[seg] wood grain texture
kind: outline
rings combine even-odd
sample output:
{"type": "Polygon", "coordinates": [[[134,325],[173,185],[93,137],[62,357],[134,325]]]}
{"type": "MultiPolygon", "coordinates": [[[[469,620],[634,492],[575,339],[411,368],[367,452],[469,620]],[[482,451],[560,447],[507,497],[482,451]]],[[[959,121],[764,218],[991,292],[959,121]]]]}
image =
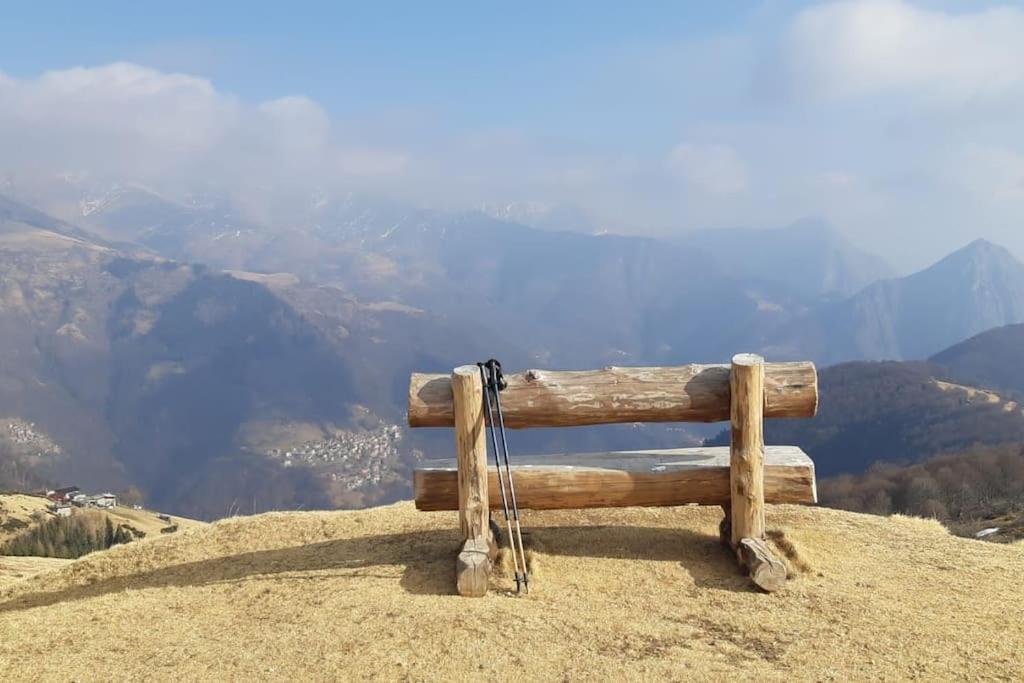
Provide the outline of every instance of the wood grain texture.
{"type": "Polygon", "coordinates": [[[784,585],[787,578],[787,571],[783,562],[777,558],[762,539],[741,538],[737,546],[737,552],[740,563],[745,567],[754,583],[763,590],[767,592],[775,592],[784,585]]]}
{"type": "MultiPolygon", "coordinates": [[[[518,503],[521,509],[564,509],[641,506],[672,506],[692,503],[729,506],[730,502],[730,449],[726,447],[704,447],[699,448],[561,455],[512,456],[518,503]]],[[[789,446],[772,446],[766,450],[765,497],[768,502],[810,504],[816,502],[814,463],[800,448],[789,446]]],[[[426,511],[458,510],[458,477],[454,459],[422,462],[414,471],[415,502],[418,509],[426,511]]],[[[490,490],[497,491],[496,475],[492,466],[488,471],[490,490]]],[[[492,509],[500,509],[500,498],[496,494],[488,501],[492,509]]]]}
{"type": "MultiPolygon", "coordinates": [[[[502,394],[505,423],[508,428],[557,427],[636,422],[710,422],[730,420],[730,365],[688,365],[677,367],[611,367],[598,370],[578,371],[531,370],[505,374],[509,386],[502,394]]],[[[765,364],[765,417],[810,417],[816,413],[818,401],[817,376],[813,362],[765,364]]],[[[454,422],[451,380],[447,375],[414,373],[411,378],[408,399],[408,422],[411,427],[452,427],[454,422]]]]}
{"type": "Polygon", "coordinates": [[[764,471],[765,448],[763,434],[764,390],[764,359],[754,354],[740,354],[733,358],[731,377],[731,443],[730,450],[731,516],[732,543],[735,547],[742,538],[763,539],[765,526],[764,515],[765,494],[764,471]]]}
{"type": "Polygon", "coordinates": [[[489,522],[486,435],[483,404],[483,384],[478,366],[462,366],[454,370],[450,383],[453,390],[454,419],[458,476],[458,504],[460,524],[464,539],[487,538],[490,534],[489,522]]]}
{"type": "Polygon", "coordinates": [[[456,587],[459,594],[466,597],[482,597],[486,595],[493,562],[493,556],[491,552],[491,545],[486,538],[480,537],[466,540],[456,559],[456,587]]]}

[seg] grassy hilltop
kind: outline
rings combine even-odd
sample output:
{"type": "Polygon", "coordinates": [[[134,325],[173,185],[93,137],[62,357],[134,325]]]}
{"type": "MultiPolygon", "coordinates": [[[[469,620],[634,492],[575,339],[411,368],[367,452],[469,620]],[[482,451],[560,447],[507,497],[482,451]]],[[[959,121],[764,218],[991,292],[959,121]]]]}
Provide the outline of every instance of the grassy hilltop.
{"type": "Polygon", "coordinates": [[[0,495],[0,587],[42,571],[61,566],[69,561],[61,558],[78,557],[71,539],[64,536],[72,525],[94,532],[106,526],[121,533],[125,538],[142,538],[159,536],[171,527],[179,530],[203,524],[186,518],[174,517],[170,523],[159,518],[159,513],[148,510],[119,506],[108,509],[74,509],[72,518],[60,519],[47,512],[51,502],[41,495],[6,493],[0,495]],[[49,544],[39,544],[40,532],[50,526],[62,526],[58,537],[48,534],[49,544]],[[44,545],[49,551],[49,556],[39,557],[48,553],[39,551],[44,545]]]}
{"type": "Polygon", "coordinates": [[[776,595],[756,593],[717,540],[718,509],[696,507],[526,514],[533,578],[530,596],[514,597],[510,578],[500,570],[488,598],[468,599],[453,595],[453,562],[457,539],[454,513],[421,514],[407,503],[362,511],[278,513],[232,519],[100,552],[0,588],[0,676],[5,680],[50,678],[180,680],[217,679],[493,679],[514,674],[529,680],[653,678],[725,679],[737,676],[795,680],[1015,678],[1024,666],[1023,596],[1018,583],[1024,568],[1024,545],[986,544],[951,536],[936,522],[900,517],[882,518],[826,509],[777,506],[769,509],[772,538],[791,566],[794,578],[776,595]]]}

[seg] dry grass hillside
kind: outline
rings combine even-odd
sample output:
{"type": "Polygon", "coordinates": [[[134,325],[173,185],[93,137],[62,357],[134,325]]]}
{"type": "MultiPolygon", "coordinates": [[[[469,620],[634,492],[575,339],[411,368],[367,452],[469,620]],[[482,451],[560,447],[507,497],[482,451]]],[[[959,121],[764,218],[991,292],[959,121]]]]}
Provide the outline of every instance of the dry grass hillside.
{"type": "Polygon", "coordinates": [[[160,538],[116,547],[0,589],[0,678],[82,680],[351,680],[356,679],[463,680],[519,677],[526,680],[727,679],[815,680],[1017,678],[1024,667],[1024,594],[1018,588],[1024,568],[1024,546],[985,544],[951,536],[938,523],[903,517],[883,518],[825,509],[778,506],[769,511],[776,547],[787,555],[795,576],[778,594],[756,593],[717,540],[718,509],[686,508],[526,513],[533,577],[530,596],[514,597],[509,576],[498,576],[486,599],[453,596],[454,513],[419,513],[406,503],[363,511],[282,513],[231,519],[160,538]]]}
{"type": "Polygon", "coordinates": [[[40,514],[45,514],[50,501],[41,496],[17,493],[0,494],[0,545],[23,532],[35,523],[34,518],[40,514]]]}
{"type": "MultiPolygon", "coordinates": [[[[54,519],[53,515],[47,511],[51,501],[39,495],[9,493],[0,495],[0,548],[4,548],[7,542],[29,533],[45,521],[54,519]]],[[[177,531],[204,525],[204,523],[182,517],[171,517],[169,522],[159,518],[159,513],[120,506],[105,510],[72,510],[75,515],[89,515],[101,519],[108,518],[115,528],[127,526],[151,539],[163,535],[165,529],[175,526],[177,531]]],[[[64,565],[68,560],[50,557],[12,556],[0,555],[0,587],[4,587],[38,573],[51,570],[64,565]]]]}
{"type": "MultiPolygon", "coordinates": [[[[36,523],[37,513],[45,513],[52,502],[40,495],[16,493],[0,494],[0,544],[9,540],[36,523]]],[[[124,506],[118,506],[103,511],[115,525],[127,524],[149,536],[159,535],[162,529],[175,524],[179,530],[205,525],[205,523],[187,518],[176,516],[170,517],[170,522],[160,519],[160,513],[145,509],[136,509],[124,506]]]]}

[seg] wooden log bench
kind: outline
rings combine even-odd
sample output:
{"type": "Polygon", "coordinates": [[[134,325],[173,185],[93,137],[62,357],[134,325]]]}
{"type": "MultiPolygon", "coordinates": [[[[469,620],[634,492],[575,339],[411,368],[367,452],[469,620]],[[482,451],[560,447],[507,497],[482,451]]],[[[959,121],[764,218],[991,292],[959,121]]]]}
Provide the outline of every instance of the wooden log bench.
{"type": "MultiPolygon", "coordinates": [[[[557,427],[632,422],[709,422],[731,420],[731,446],[718,447],[535,456],[513,455],[513,473],[520,509],[574,509],[634,506],[721,505],[726,514],[720,527],[722,538],[757,585],[768,591],[779,589],[786,579],[785,567],[764,542],[765,503],[815,503],[817,499],[813,462],[800,448],[763,445],[763,418],[814,416],[818,401],[816,370],[812,363],[765,363],[758,355],[740,354],[728,365],[691,365],[678,367],[612,368],[590,371],[531,370],[506,376],[508,388],[501,394],[506,428],[557,427]]],[[[497,547],[490,531],[490,510],[500,508],[496,474],[487,461],[482,382],[476,365],[457,367],[451,375],[413,374],[410,384],[408,421],[411,427],[455,427],[456,459],[423,461],[413,472],[416,508],[427,511],[458,510],[464,541],[456,562],[456,584],[460,595],[484,596],[497,547]]]]}

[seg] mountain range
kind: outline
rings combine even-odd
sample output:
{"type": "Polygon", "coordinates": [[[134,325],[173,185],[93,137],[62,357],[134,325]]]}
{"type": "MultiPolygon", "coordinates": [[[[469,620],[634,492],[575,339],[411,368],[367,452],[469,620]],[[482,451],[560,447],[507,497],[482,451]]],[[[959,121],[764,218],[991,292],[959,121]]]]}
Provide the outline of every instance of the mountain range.
{"type": "Polygon", "coordinates": [[[989,329],[1024,321],[1024,266],[1004,248],[983,240],[977,240],[922,271],[900,278],[881,280],[838,302],[824,304],[792,323],[789,330],[768,346],[767,353],[772,356],[808,355],[823,364],[859,359],[872,360],[924,359],[951,345],[989,329]]]}
{"type": "MultiPolygon", "coordinates": [[[[777,230],[694,233],[670,240],[537,229],[476,212],[449,214],[364,198],[317,200],[282,224],[255,220],[215,195],[173,201],[145,188],[127,186],[74,203],[59,219],[8,197],[0,198],[0,326],[0,482],[68,483],[109,488],[139,486],[153,505],[205,519],[236,510],[369,504],[406,495],[409,468],[418,456],[447,454],[451,438],[443,430],[409,433],[402,428],[406,385],[410,371],[444,371],[468,361],[499,356],[507,367],[584,367],[724,361],[737,351],[763,351],[770,359],[807,358],[821,362],[882,358],[924,358],[989,327],[1024,321],[1024,268],[999,246],[977,241],[918,274],[867,282],[892,273],[882,260],[855,248],[822,223],[806,222],[777,230]]],[[[699,443],[706,430],[665,425],[515,432],[512,447],[536,452],[656,447],[699,443]]],[[[824,423],[838,377],[871,385],[871,369],[849,369],[822,374],[824,423]]],[[[851,467],[864,467],[872,458],[929,456],[901,436],[890,454],[865,450],[851,467]]],[[[919,376],[904,368],[894,375],[922,386],[942,375],[938,370],[919,376]]],[[[819,440],[824,472],[846,456],[819,440]]],[[[837,435],[832,444],[855,443],[837,435]]]]}
{"type": "Polygon", "coordinates": [[[785,285],[795,293],[805,298],[839,299],[850,296],[876,281],[892,277],[894,271],[882,257],[861,250],[825,221],[818,219],[806,219],[778,229],[727,229],[701,230],[688,233],[678,240],[683,244],[722,256],[729,267],[746,279],[785,285]]]}

